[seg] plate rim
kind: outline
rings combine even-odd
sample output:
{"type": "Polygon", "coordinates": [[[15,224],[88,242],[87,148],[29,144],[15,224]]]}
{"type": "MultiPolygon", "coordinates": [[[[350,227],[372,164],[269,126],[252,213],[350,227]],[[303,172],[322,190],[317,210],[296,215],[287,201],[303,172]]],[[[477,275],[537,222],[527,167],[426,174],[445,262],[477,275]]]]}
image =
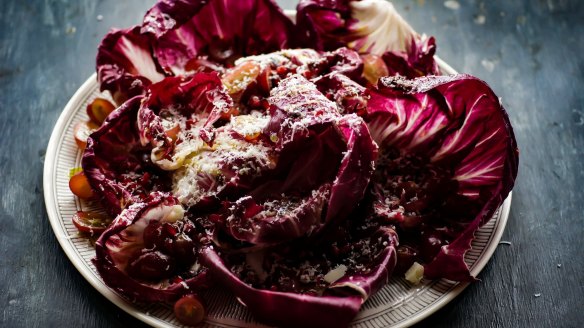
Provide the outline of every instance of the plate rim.
{"type": "MultiPolygon", "coordinates": [[[[482,253],[481,257],[477,259],[470,271],[472,276],[477,277],[479,274],[489,262],[498,246],[505,230],[510,212],[512,197],[512,193],[511,191],[499,208],[500,214],[495,228],[490,236],[490,241],[487,245],[482,253]]],[[[447,292],[437,301],[426,307],[409,319],[395,325],[391,328],[402,328],[409,327],[420,322],[435,313],[453,300],[469,286],[471,285],[471,282],[458,282],[451,290],[447,292]]]]}
{"type": "Polygon", "coordinates": [[[65,253],[74,266],[90,285],[106,298],[118,307],[137,319],[154,327],[171,327],[163,321],[136,310],[133,305],[118,295],[94,275],[90,268],[84,263],[82,258],[77,255],[77,251],[71,243],[66,242],[70,237],[60,234],[65,228],[61,226],[62,221],[59,220],[58,205],[55,201],[56,193],[55,189],[56,185],[53,180],[56,169],[58,149],[61,145],[60,141],[62,135],[66,133],[67,122],[73,118],[77,108],[77,104],[81,102],[91,89],[97,82],[97,74],[93,73],[76,91],[67,103],[64,109],[61,113],[52,131],[47,148],[43,171],[43,191],[46,210],[54,235],[65,253]]]}
{"type": "MultiPolygon", "coordinates": [[[[59,217],[58,209],[59,205],[56,199],[56,183],[54,183],[54,174],[56,173],[57,157],[61,143],[62,137],[66,132],[67,125],[74,116],[78,106],[97,84],[97,76],[94,72],[76,91],[70,99],[61,113],[53,129],[48,143],[43,171],[43,189],[45,205],[52,230],[65,254],[83,277],[101,294],[119,308],[135,318],[153,327],[174,327],[167,322],[136,309],[135,305],[125,300],[108,287],[105,283],[96,276],[77,253],[77,249],[72,244],[67,242],[70,237],[61,233],[65,230],[59,217]]],[[[507,223],[511,205],[512,193],[507,197],[499,209],[500,213],[497,224],[490,236],[490,241],[483,250],[481,257],[476,260],[470,272],[475,276],[480,273],[492,257],[501,239],[507,223]]],[[[471,283],[465,282],[458,283],[437,300],[407,319],[393,325],[394,328],[411,326],[425,319],[446,305],[459,295],[471,283]]],[[[441,70],[448,74],[457,74],[456,70],[435,55],[435,59],[441,70]]]]}

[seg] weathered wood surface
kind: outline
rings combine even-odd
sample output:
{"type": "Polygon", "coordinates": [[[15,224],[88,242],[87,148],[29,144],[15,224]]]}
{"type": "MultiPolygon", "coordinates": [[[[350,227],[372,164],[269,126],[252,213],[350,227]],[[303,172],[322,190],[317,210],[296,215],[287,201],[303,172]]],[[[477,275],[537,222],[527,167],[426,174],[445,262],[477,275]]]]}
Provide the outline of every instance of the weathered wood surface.
{"type": "MultiPolygon", "coordinates": [[[[489,263],[480,275],[481,281],[473,284],[447,306],[417,326],[422,327],[582,327],[584,323],[584,258],[582,251],[584,232],[584,80],[584,2],[576,0],[491,1],[452,1],[419,0],[415,1],[397,1],[396,6],[418,31],[437,36],[439,55],[459,71],[475,75],[487,81],[500,96],[509,113],[521,151],[519,177],[515,188],[511,213],[504,237],[512,245],[500,245],[489,263]]],[[[42,171],[44,155],[52,128],[67,101],[84,80],[93,72],[95,51],[100,39],[111,26],[125,27],[137,23],[153,1],[79,0],[2,0],[0,4],[0,177],[0,326],[9,327],[107,327],[144,326],[103,297],[86,282],[63,253],[50,227],[44,205],[42,187],[42,171]]],[[[293,8],[295,0],[279,1],[285,8],[293,8]]]]}

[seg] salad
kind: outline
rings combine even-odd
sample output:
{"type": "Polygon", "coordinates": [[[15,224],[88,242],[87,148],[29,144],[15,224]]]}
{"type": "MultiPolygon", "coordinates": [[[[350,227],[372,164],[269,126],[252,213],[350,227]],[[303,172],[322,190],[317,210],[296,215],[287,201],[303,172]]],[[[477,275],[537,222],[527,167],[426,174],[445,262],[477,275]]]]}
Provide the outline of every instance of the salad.
{"type": "Polygon", "coordinates": [[[435,39],[415,32],[386,0],[349,1],[301,0],[293,23],[272,0],[161,0],[148,11],[140,25],[107,33],[97,52],[97,73],[101,90],[110,92],[115,104],[99,97],[87,107],[90,120],[75,127],[75,140],[83,152],[82,169],[71,172],[70,188],[77,197],[99,199],[106,214],[79,212],[72,218],[81,233],[98,236],[94,263],[104,282],[133,303],[159,302],[173,305],[178,320],[195,326],[205,318],[205,305],[198,293],[216,284],[226,286],[260,323],[281,326],[347,327],[364,302],[396,274],[415,284],[423,278],[474,281],[464,260],[476,230],[488,221],[512,189],[517,174],[518,150],[508,117],[498,98],[485,82],[466,74],[444,76],[435,61],[435,39]]]}

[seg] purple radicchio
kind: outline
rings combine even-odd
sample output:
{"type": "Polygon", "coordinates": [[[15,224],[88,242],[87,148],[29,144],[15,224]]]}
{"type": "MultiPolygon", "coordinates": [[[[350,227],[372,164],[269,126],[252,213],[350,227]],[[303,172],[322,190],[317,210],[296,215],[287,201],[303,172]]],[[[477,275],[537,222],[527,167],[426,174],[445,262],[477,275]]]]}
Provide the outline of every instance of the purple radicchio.
{"type": "Polygon", "coordinates": [[[276,166],[271,174],[244,197],[234,202],[227,203],[216,235],[216,243],[225,247],[225,241],[217,238],[226,235],[233,241],[264,247],[293,240],[302,237],[316,235],[329,225],[343,221],[363,196],[371,175],[377,154],[377,148],[371,138],[364,122],[355,115],[340,116],[336,105],[321,94],[313,83],[298,75],[294,75],[281,81],[268,98],[271,105],[270,118],[263,133],[273,142],[279,155],[276,166]]]}
{"type": "Polygon", "coordinates": [[[410,78],[414,78],[429,75],[439,75],[440,73],[438,66],[434,59],[434,55],[436,51],[435,39],[432,37],[428,37],[423,35],[419,38],[414,38],[406,51],[389,51],[383,54],[382,58],[388,70],[388,75],[398,75],[410,78]]]}
{"type": "Polygon", "coordinates": [[[172,302],[186,294],[207,286],[207,270],[198,264],[198,250],[194,242],[198,237],[194,225],[184,217],[184,210],[175,198],[163,193],[153,193],[141,203],[134,203],[119,214],[109,228],[101,235],[96,244],[96,256],[92,261],[106,284],[131,301],[146,302],[172,302]]]}
{"type": "Polygon", "coordinates": [[[303,46],[321,50],[332,50],[345,46],[368,56],[383,56],[383,62],[376,62],[374,67],[368,67],[366,62],[365,71],[372,70],[386,72],[390,75],[399,75],[411,78],[431,74],[438,74],[438,68],[433,58],[436,49],[434,38],[419,35],[412,28],[397,12],[390,2],[383,0],[365,0],[361,1],[345,0],[338,1],[318,0],[302,0],[297,7],[297,26],[301,35],[305,36],[303,46]]]}
{"type": "Polygon", "coordinates": [[[160,64],[167,73],[174,74],[180,74],[191,69],[193,62],[204,56],[212,61],[220,63],[232,63],[236,59],[240,57],[270,52],[291,47],[294,25],[284,14],[280,8],[271,0],[190,0],[173,2],[162,0],[146,13],[142,29],[142,33],[151,34],[156,38],[154,53],[160,64]]]}
{"type": "Polygon", "coordinates": [[[149,86],[145,97],[138,112],[137,122],[139,129],[141,142],[144,147],[149,144],[153,147],[150,160],[165,170],[174,170],[180,167],[189,154],[212,142],[214,130],[214,124],[221,119],[229,119],[235,111],[233,101],[225,91],[217,73],[195,73],[194,75],[185,77],[169,77],[158,83],[149,86]]]}
{"type": "Polygon", "coordinates": [[[315,82],[319,90],[328,98],[335,101],[341,114],[348,114],[355,113],[359,115],[366,113],[367,101],[369,97],[366,88],[343,74],[331,73],[319,78],[315,82]]]}
{"type": "Polygon", "coordinates": [[[466,75],[457,75],[446,77],[425,77],[412,80],[401,78],[382,78],[377,88],[371,89],[366,120],[373,137],[380,147],[380,155],[371,185],[374,215],[384,223],[396,226],[400,235],[400,248],[397,255],[403,254],[412,264],[414,260],[425,263],[425,276],[429,278],[445,278],[461,281],[473,279],[464,260],[464,254],[469,249],[476,230],[491,218],[513,187],[518,168],[518,150],[512,129],[507,115],[493,91],[482,80],[466,75]]]}
{"type": "Polygon", "coordinates": [[[136,26],[128,29],[110,31],[104,38],[99,46],[96,61],[97,76],[101,91],[107,90],[111,93],[114,100],[119,105],[131,97],[142,94],[146,86],[164,79],[164,75],[158,71],[156,60],[152,57],[151,40],[147,35],[140,34],[140,27],[136,26]]]}
{"type": "Polygon", "coordinates": [[[315,244],[303,243],[255,252],[228,254],[217,250],[212,246],[204,247],[201,253],[201,261],[220,283],[228,287],[259,321],[268,324],[289,327],[346,327],[355,316],[366,299],[387,283],[396,262],[395,246],[397,242],[397,237],[394,231],[387,227],[381,227],[371,231],[358,231],[339,227],[321,241],[315,244]]]}
{"type": "Polygon", "coordinates": [[[267,116],[257,112],[251,114],[239,115],[230,96],[226,92],[217,74],[200,72],[187,77],[169,77],[161,82],[150,86],[138,113],[138,124],[142,145],[151,147],[151,161],[172,176],[172,191],[181,203],[195,211],[205,211],[218,206],[220,201],[236,197],[253,187],[253,181],[275,166],[276,155],[267,138],[263,137],[261,133],[268,120],[267,116]]]}
{"type": "Polygon", "coordinates": [[[173,193],[183,204],[199,214],[205,211],[216,208],[221,202],[236,199],[254,187],[257,182],[274,169],[277,159],[277,155],[270,143],[261,133],[268,120],[266,116],[259,114],[233,116],[227,124],[215,130],[212,145],[199,143],[200,147],[192,151],[182,166],[173,173],[173,193]]]}
{"type": "Polygon", "coordinates": [[[319,60],[309,64],[308,66],[311,70],[312,76],[321,76],[331,74],[342,74],[354,79],[360,79],[363,72],[363,61],[357,52],[351,49],[344,47],[331,51],[322,53],[322,58],[319,60]]]}
{"type": "Polygon", "coordinates": [[[247,112],[251,110],[266,110],[269,104],[261,101],[269,96],[271,89],[278,85],[281,80],[295,74],[299,74],[310,80],[318,80],[322,75],[335,74],[343,74],[352,78],[359,79],[363,71],[363,63],[359,54],[352,50],[345,48],[340,48],[334,51],[319,53],[312,49],[288,49],[261,55],[245,57],[236,61],[234,67],[227,69],[221,78],[228,92],[239,106],[241,112],[247,112]]]}
{"type": "Polygon", "coordinates": [[[150,161],[151,147],[140,145],[139,131],[136,123],[138,110],[142,100],[143,96],[136,96],[125,103],[109,115],[101,127],[89,136],[82,160],[82,167],[92,188],[97,194],[107,212],[113,216],[118,214],[130,204],[143,201],[152,191],[169,191],[170,178],[167,173],[160,169],[150,161]]]}

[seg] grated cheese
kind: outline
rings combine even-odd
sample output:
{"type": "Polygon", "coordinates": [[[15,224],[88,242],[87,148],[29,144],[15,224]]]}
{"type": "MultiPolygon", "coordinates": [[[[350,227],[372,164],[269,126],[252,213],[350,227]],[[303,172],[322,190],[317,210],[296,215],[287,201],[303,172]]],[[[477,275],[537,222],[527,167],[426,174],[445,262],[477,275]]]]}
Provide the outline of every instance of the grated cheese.
{"type": "MultiPolygon", "coordinates": [[[[254,136],[262,131],[268,122],[268,117],[256,113],[248,115],[233,116],[230,123],[218,130],[212,148],[201,141],[186,144],[184,153],[190,153],[185,158],[180,168],[173,173],[173,192],[182,204],[191,206],[197,203],[202,197],[211,196],[225,183],[222,171],[226,169],[233,169],[240,176],[257,176],[267,169],[275,168],[277,158],[273,149],[259,142],[252,142],[232,137],[232,131],[244,136],[254,136]]],[[[237,177],[232,177],[234,182],[237,177]]]]}
{"type": "Polygon", "coordinates": [[[423,277],[424,273],[424,267],[417,262],[414,262],[412,266],[407,270],[405,274],[405,278],[406,280],[414,285],[418,285],[421,281],[423,277]]]}

